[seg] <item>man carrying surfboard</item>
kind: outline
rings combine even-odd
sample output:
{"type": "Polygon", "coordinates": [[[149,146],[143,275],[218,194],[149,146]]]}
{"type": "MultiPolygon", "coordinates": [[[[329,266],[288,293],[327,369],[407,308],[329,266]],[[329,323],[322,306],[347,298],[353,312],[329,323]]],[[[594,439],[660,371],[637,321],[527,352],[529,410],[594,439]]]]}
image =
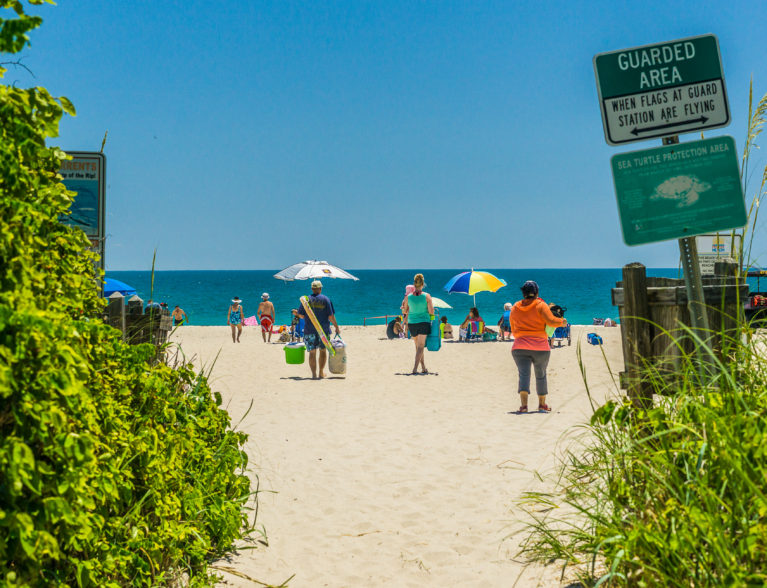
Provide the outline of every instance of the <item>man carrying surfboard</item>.
{"type": "Polygon", "coordinates": [[[317,349],[319,349],[319,378],[324,378],[324,370],[326,363],[328,350],[332,351],[329,341],[330,323],[334,324],[336,335],[340,335],[340,329],[336,321],[334,308],[332,303],[328,297],[322,294],[322,284],[318,279],[311,283],[312,294],[307,297],[302,297],[298,312],[299,318],[309,318],[305,321],[304,340],[309,356],[309,363],[313,379],[317,379],[317,349]]]}

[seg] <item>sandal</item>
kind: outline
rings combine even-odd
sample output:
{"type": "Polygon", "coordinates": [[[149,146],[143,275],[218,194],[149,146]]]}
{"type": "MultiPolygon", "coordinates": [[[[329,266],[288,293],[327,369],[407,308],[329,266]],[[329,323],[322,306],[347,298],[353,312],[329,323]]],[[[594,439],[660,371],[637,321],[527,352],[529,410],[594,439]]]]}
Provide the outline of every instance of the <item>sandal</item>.
{"type": "Polygon", "coordinates": [[[538,410],[540,411],[547,412],[551,412],[551,407],[544,403],[545,404],[539,404],[538,410]]]}
{"type": "Polygon", "coordinates": [[[528,408],[527,405],[523,405],[525,406],[520,406],[519,410],[517,411],[520,413],[524,413],[528,412],[528,408]]]}

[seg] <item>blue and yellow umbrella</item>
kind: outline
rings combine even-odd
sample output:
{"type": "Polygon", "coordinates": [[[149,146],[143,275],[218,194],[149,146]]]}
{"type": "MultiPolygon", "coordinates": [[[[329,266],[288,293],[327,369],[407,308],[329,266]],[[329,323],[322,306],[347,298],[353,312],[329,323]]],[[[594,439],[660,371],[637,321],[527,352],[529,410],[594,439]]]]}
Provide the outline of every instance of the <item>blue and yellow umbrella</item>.
{"type": "Polygon", "coordinates": [[[476,293],[486,291],[495,292],[499,289],[507,285],[506,281],[488,272],[472,270],[458,274],[449,280],[444,287],[444,290],[450,293],[462,293],[474,296],[476,293]]]}

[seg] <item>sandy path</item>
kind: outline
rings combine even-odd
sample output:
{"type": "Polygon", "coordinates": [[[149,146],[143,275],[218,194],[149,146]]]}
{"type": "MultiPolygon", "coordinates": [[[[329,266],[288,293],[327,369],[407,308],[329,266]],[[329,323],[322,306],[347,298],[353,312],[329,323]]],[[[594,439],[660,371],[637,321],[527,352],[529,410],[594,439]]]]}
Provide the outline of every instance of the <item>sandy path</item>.
{"type": "MultiPolygon", "coordinates": [[[[518,540],[505,538],[516,528],[517,500],[527,490],[541,487],[533,471],[551,471],[561,435],[587,419],[590,411],[576,356],[575,340],[583,341],[582,351],[592,393],[602,398],[614,388],[600,348],[585,344],[585,333],[598,330],[605,340],[604,350],[615,374],[622,369],[619,329],[573,326],[574,345],[553,350],[549,369],[551,414],[508,415],[517,408],[516,370],[510,355],[510,343],[447,343],[439,353],[426,354],[427,366],[439,375],[409,376],[414,345],[407,340],[382,341],[383,327],[346,327],[342,332],[349,347],[348,377],[311,382],[308,365],[287,366],[281,345],[265,345],[254,328],[245,331],[242,344],[232,344],[226,327],[181,327],[174,336],[188,355],[209,366],[220,349],[211,380],[213,388],[221,392],[236,423],[253,401],[252,408],[239,427],[250,435],[247,450],[263,491],[260,501],[259,523],[265,527],[269,546],[240,553],[231,564],[242,573],[276,585],[295,574],[290,587],[455,586],[512,586],[521,574],[517,586],[558,586],[558,570],[526,570],[513,559],[518,540]]],[[[247,580],[226,575],[227,585],[252,586],[247,580]]]]}

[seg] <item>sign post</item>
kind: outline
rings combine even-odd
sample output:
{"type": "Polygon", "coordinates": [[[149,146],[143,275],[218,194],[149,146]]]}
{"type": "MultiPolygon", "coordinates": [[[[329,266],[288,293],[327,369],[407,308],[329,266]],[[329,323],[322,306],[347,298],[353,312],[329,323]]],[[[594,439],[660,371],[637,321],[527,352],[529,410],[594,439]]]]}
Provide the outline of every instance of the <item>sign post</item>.
{"type": "Polygon", "coordinates": [[[614,146],[646,139],[667,137],[681,133],[727,126],[731,121],[717,37],[709,34],[673,41],[599,54],[594,57],[594,66],[606,142],[614,146]]]}
{"type": "MultiPolygon", "coordinates": [[[[692,329],[700,341],[706,341],[709,333],[709,325],[707,313],[705,306],[705,299],[695,238],[691,236],[678,239],[681,260],[683,269],[692,329]]],[[[701,369],[706,359],[700,345],[695,344],[701,369]]],[[[663,145],[679,144],[679,136],[672,136],[663,139],[663,145]]],[[[743,214],[745,215],[745,203],[741,200],[743,207],[743,214]]],[[[740,225],[745,224],[745,217],[740,225]]]]}
{"type": "MultiPolygon", "coordinates": [[[[726,126],[731,122],[718,42],[714,35],[709,34],[666,42],[599,54],[594,57],[594,67],[605,138],[608,144],[617,145],[654,138],[662,138],[664,147],[613,156],[611,162],[624,239],[628,246],[678,238],[693,332],[701,343],[709,339],[709,327],[695,236],[703,233],[743,227],[747,219],[734,140],[729,136],[679,145],[678,134],[726,126]]],[[[707,360],[702,345],[696,344],[701,377],[707,360]]]]}
{"type": "Polygon", "coordinates": [[[67,151],[73,159],[62,161],[59,173],[62,177],[62,181],[68,190],[76,193],[69,215],[61,217],[61,222],[82,229],[91,242],[91,250],[99,254],[100,258],[100,267],[104,271],[105,263],[105,186],[106,159],[104,154],[99,152],[89,152],[67,151]]]}

